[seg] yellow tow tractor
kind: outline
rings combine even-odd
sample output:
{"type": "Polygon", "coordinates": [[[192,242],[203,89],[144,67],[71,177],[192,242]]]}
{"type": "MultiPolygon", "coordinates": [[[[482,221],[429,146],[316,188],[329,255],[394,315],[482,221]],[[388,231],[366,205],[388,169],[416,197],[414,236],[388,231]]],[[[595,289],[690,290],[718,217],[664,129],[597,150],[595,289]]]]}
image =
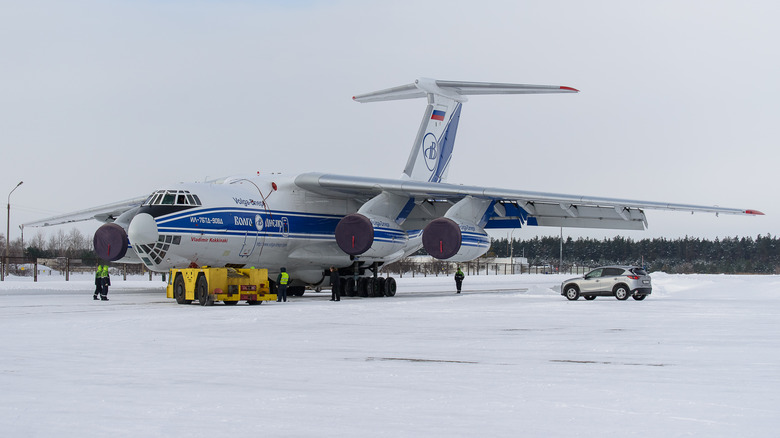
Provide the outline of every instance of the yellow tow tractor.
{"type": "Polygon", "coordinates": [[[167,297],[176,299],[178,304],[189,304],[196,300],[203,306],[210,305],[217,301],[222,301],[227,305],[234,305],[241,301],[246,301],[251,305],[260,304],[264,301],[276,300],[276,294],[271,294],[267,269],[217,268],[205,266],[201,268],[170,269],[167,290],[167,297]]]}

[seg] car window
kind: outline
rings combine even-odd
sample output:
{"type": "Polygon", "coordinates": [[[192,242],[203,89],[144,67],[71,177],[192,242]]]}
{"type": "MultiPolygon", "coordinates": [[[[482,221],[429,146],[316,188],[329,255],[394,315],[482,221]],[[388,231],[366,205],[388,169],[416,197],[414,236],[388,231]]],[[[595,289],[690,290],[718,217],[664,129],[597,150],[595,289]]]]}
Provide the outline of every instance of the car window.
{"type": "Polygon", "coordinates": [[[604,277],[608,277],[619,276],[623,274],[624,270],[625,269],[619,268],[604,268],[604,269],[601,276],[604,277]]]}
{"type": "Polygon", "coordinates": [[[646,271],[644,269],[640,268],[634,268],[630,270],[636,275],[643,276],[644,276],[648,275],[646,271]]]}
{"type": "Polygon", "coordinates": [[[585,279],[600,277],[602,274],[603,269],[602,268],[598,268],[586,274],[584,278],[587,278],[585,279]]]}

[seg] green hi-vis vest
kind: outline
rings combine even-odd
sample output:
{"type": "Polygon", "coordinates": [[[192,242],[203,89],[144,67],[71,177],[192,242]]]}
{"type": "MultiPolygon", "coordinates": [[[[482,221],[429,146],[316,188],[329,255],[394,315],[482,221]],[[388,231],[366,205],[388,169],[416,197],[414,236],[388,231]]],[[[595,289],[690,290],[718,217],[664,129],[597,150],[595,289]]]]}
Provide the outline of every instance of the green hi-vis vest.
{"type": "Polygon", "coordinates": [[[284,285],[288,284],[289,278],[289,274],[285,272],[283,272],[281,273],[280,284],[284,285]]]}

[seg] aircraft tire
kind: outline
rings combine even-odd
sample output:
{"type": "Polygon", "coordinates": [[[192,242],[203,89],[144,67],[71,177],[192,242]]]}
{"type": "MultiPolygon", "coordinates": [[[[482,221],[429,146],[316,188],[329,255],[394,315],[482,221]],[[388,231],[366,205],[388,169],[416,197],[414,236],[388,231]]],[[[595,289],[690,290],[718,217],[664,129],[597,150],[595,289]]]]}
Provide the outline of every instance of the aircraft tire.
{"type": "Polygon", "coordinates": [[[368,279],[365,277],[360,277],[358,280],[358,295],[361,297],[367,297],[368,295],[368,279]]]}
{"type": "Polygon", "coordinates": [[[377,292],[376,296],[380,297],[384,297],[385,295],[386,279],[385,277],[378,277],[377,292]]]}
{"type": "Polygon", "coordinates": [[[346,294],[347,288],[347,279],[345,278],[340,278],[339,284],[338,287],[339,294],[341,297],[346,296],[348,295],[346,294]]]}
{"type": "Polygon", "coordinates": [[[389,277],[385,280],[384,287],[384,295],[388,297],[390,297],[395,296],[397,288],[396,281],[393,277],[389,277]]]}
{"type": "Polygon", "coordinates": [[[356,295],[355,288],[355,282],[354,277],[350,277],[346,279],[345,288],[345,295],[348,296],[353,297],[356,295]]]}

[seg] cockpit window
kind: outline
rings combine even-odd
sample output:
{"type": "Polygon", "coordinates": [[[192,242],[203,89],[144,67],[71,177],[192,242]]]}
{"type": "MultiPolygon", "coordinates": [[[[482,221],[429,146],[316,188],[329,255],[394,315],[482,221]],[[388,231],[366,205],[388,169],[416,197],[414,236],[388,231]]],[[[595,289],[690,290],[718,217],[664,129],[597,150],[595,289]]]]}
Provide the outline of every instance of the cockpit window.
{"type": "Polygon", "coordinates": [[[143,205],[166,205],[189,206],[200,206],[201,203],[197,195],[192,195],[189,191],[179,190],[159,190],[155,192],[145,201],[143,205]]]}

